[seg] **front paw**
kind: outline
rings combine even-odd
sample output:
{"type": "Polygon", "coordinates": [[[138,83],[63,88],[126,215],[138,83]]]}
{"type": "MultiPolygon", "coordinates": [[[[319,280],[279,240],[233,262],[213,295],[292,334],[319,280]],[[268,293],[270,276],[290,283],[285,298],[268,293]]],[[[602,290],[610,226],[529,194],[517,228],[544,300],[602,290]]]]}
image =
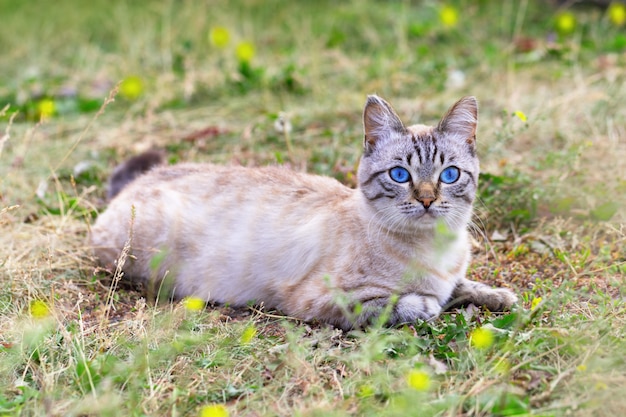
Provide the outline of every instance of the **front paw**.
{"type": "Polygon", "coordinates": [[[518,298],[515,293],[508,289],[504,288],[493,288],[482,283],[466,279],[462,279],[457,285],[448,304],[448,308],[471,304],[478,306],[484,306],[491,311],[503,311],[509,309],[518,302],[518,298]]]}
{"type": "Polygon", "coordinates": [[[434,297],[410,293],[401,296],[398,301],[393,311],[390,324],[395,325],[406,323],[414,323],[417,319],[426,321],[435,317],[441,312],[442,308],[438,300],[434,297]]]}
{"type": "Polygon", "coordinates": [[[491,311],[502,311],[509,310],[514,305],[518,303],[518,298],[516,294],[512,291],[506,288],[500,288],[492,289],[490,288],[484,298],[485,302],[483,304],[491,311]]]}
{"type": "MultiPolygon", "coordinates": [[[[374,323],[381,318],[387,308],[390,308],[384,316],[385,324],[390,326],[394,326],[406,323],[413,323],[418,320],[429,320],[436,316],[440,313],[442,308],[438,301],[435,297],[411,293],[400,296],[396,301],[389,297],[384,297],[367,300],[361,304],[358,315],[355,320],[352,320],[354,326],[347,326],[349,328],[353,327],[360,328],[365,327],[374,323]]],[[[342,326],[345,330],[346,326],[342,326]]]]}

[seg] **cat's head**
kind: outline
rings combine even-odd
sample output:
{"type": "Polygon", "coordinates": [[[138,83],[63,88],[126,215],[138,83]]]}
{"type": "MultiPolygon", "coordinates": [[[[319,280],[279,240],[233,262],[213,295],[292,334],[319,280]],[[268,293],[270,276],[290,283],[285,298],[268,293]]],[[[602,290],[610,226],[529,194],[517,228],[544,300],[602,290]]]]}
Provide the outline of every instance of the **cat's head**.
{"type": "Polygon", "coordinates": [[[369,96],[364,111],[364,153],[361,160],[358,173],[359,188],[368,203],[374,210],[378,219],[384,222],[390,230],[409,233],[415,230],[433,228],[440,221],[451,230],[464,229],[470,220],[478,181],[479,167],[476,151],[477,102],[474,97],[464,97],[452,106],[436,126],[415,125],[406,127],[391,106],[378,96],[369,96]]]}

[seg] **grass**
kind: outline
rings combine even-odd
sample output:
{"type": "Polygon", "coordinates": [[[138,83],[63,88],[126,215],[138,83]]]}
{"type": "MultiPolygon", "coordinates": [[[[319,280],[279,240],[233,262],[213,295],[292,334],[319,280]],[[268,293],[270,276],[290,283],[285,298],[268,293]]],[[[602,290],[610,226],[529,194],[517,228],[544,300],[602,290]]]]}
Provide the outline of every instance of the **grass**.
{"type": "Polygon", "coordinates": [[[539,1],[484,2],[450,1],[443,15],[443,3],[433,2],[212,2],[210,7],[190,2],[81,2],[66,0],[47,5],[0,0],[3,28],[0,34],[0,108],[0,153],[0,415],[299,415],[582,416],[619,415],[626,406],[624,279],[626,275],[626,143],[625,36],[614,15],[600,8],[554,9],[539,1]],[[136,290],[111,285],[84,243],[95,215],[106,208],[104,183],[116,163],[149,147],[166,148],[170,162],[193,160],[259,165],[279,163],[333,177],[353,186],[362,135],[360,113],[366,95],[375,92],[390,100],[404,119],[429,124],[461,95],[476,94],[481,104],[479,140],[482,169],[480,198],[476,205],[475,256],[469,272],[470,278],[513,288],[524,300],[516,312],[500,315],[470,308],[450,312],[433,321],[392,329],[376,327],[346,334],[318,323],[304,324],[271,311],[209,307],[198,310],[179,304],[148,305],[136,290]],[[211,40],[210,31],[225,27],[230,39],[226,45],[211,40]],[[291,131],[274,128],[278,119],[290,122],[291,131]],[[575,18],[573,27],[562,24],[562,13],[575,18]],[[244,41],[249,45],[243,53],[236,46],[244,41]]]}

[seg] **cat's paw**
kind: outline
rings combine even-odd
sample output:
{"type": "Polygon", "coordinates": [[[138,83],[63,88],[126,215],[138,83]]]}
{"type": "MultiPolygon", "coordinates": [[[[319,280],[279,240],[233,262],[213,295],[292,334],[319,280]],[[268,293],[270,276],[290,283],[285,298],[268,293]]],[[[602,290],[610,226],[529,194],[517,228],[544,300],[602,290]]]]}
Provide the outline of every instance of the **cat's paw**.
{"type": "Polygon", "coordinates": [[[484,306],[491,311],[504,311],[509,309],[518,302],[518,297],[514,292],[506,288],[493,288],[482,283],[466,279],[462,279],[457,285],[447,306],[452,307],[466,305],[470,303],[479,306],[484,306]]]}
{"type": "Polygon", "coordinates": [[[506,288],[496,288],[494,289],[490,288],[485,295],[483,294],[484,301],[483,305],[491,311],[503,311],[511,309],[512,306],[518,303],[518,296],[512,291],[506,288]]]}
{"type": "Polygon", "coordinates": [[[442,308],[437,299],[432,296],[426,296],[412,293],[410,294],[406,294],[400,297],[393,311],[391,322],[393,325],[405,323],[410,323],[414,322],[418,319],[423,320],[428,320],[437,316],[441,312],[442,308]]]}
{"type": "MultiPolygon", "coordinates": [[[[390,315],[385,318],[385,325],[394,326],[406,323],[413,323],[417,320],[422,320],[426,321],[435,317],[441,312],[442,308],[438,301],[435,297],[411,293],[400,296],[393,308],[390,315]]],[[[394,302],[386,296],[365,301],[361,305],[359,315],[348,328],[363,328],[377,322],[389,304],[394,302]]],[[[342,328],[347,329],[341,324],[337,324],[342,328]]]]}

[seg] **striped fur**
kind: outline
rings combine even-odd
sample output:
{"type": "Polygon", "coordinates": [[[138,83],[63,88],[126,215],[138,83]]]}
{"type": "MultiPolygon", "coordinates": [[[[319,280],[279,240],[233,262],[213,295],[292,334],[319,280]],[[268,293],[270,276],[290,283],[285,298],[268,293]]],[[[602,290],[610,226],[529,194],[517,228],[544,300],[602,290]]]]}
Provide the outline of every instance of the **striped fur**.
{"type": "Polygon", "coordinates": [[[475,156],[476,99],[468,97],[454,105],[436,127],[404,126],[390,105],[377,96],[369,96],[364,113],[364,152],[358,172],[359,187],[352,190],[333,179],[295,172],[281,167],[250,168],[204,164],[185,164],[158,167],[132,181],[112,201],[91,230],[91,243],[101,263],[113,269],[126,242],[131,235],[131,254],[122,268],[127,276],[155,287],[163,284],[177,297],[194,296],[221,303],[244,305],[252,301],[302,319],[327,322],[344,329],[366,325],[392,302],[388,323],[392,325],[435,317],[443,308],[455,302],[484,304],[491,309],[509,308],[517,298],[507,289],[493,289],[464,278],[470,258],[467,227],[471,214],[478,176],[478,161],[475,156]],[[460,177],[454,184],[444,184],[437,178],[448,165],[459,167],[460,177]],[[389,172],[392,167],[404,167],[410,174],[410,181],[400,184],[391,179],[389,172]]]}

